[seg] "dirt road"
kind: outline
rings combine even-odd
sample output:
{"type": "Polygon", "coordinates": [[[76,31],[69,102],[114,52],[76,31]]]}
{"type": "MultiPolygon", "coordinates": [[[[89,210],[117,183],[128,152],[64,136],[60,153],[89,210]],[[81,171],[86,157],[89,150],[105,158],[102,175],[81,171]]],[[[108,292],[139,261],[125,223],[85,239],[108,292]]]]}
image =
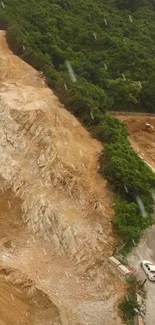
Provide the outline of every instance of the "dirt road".
{"type": "Polygon", "coordinates": [[[5,279],[3,271],[0,287],[4,288],[3,294],[0,298],[1,312],[4,316],[2,320],[0,315],[0,324],[7,325],[17,324],[16,318],[27,325],[56,325],[60,324],[69,325],[121,325],[122,321],[119,316],[117,305],[124,292],[124,283],[107,263],[107,259],[112,253],[115,243],[110,221],[113,215],[113,197],[108,188],[107,183],[98,173],[98,160],[102,145],[92,137],[69,112],[65,110],[51,90],[45,85],[44,81],[35,70],[13,54],[7,47],[4,32],[0,32],[0,155],[1,159],[0,174],[0,265],[7,270],[11,270],[9,278],[5,279]],[[16,313],[13,317],[13,307],[11,314],[7,316],[7,308],[10,297],[16,301],[16,313]],[[16,298],[15,292],[16,288],[22,291],[25,285],[27,289],[27,281],[30,282],[28,290],[16,298]],[[27,294],[31,293],[31,299],[27,301],[27,294]],[[20,308],[25,314],[21,319],[20,308]]]}
{"type": "MultiPolygon", "coordinates": [[[[154,262],[155,264],[155,226],[153,226],[153,227],[147,230],[144,235],[137,248],[135,248],[128,258],[129,263],[136,271],[137,275],[140,280],[145,280],[146,276],[140,265],[140,261],[144,260],[148,260],[154,262]]],[[[146,325],[154,325],[155,323],[155,283],[151,282],[148,279],[145,284],[146,294],[147,292],[146,307],[146,325]]]]}

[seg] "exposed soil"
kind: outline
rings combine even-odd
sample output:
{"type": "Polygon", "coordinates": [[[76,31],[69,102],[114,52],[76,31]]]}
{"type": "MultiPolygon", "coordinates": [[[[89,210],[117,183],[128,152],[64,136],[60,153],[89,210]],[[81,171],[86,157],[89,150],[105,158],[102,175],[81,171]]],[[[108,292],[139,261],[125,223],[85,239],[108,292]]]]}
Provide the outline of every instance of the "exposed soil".
{"type": "Polygon", "coordinates": [[[4,271],[0,275],[0,324],[11,325],[18,324],[56,325],[60,324],[69,325],[122,325],[119,315],[117,305],[124,292],[124,285],[123,281],[107,262],[107,258],[112,254],[115,243],[110,221],[113,216],[113,196],[108,188],[107,183],[98,173],[98,164],[99,156],[102,146],[98,141],[92,139],[90,135],[70,113],[66,111],[38,73],[9,50],[5,38],[5,33],[0,31],[0,159],[0,264],[4,271]],[[30,287],[28,291],[22,290],[28,278],[30,282],[30,287]],[[5,281],[4,270],[9,270],[10,278],[5,281]],[[26,297],[31,290],[31,298],[26,297]]]}
{"type": "Polygon", "coordinates": [[[130,142],[134,149],[141,157],[143,159],[149,164],[150,164],[153,169],[155,169],[155,132],[151,133],[144,131],[145,123],[149,123],[150,124],[155,128],[155,117],[146,116],[128,115],[121,116],[123,115],[117,115],[117,119],[118,118],[127,125],[128,130],[130,135],[129,138],[130,142]]]}
{"type": "Polygon", "coordinates": [[[31,280],[27,279],[24,275],[12,269],[4,269],[2,268],[0,272],[0,324],[6,324],[15,325],[13,324],[22,325],[30,325],[53,324],[58,325],[60,320],[60,316],[58,308],[51,302],[47,295],[46,295],[34,287],[31,280]]]}

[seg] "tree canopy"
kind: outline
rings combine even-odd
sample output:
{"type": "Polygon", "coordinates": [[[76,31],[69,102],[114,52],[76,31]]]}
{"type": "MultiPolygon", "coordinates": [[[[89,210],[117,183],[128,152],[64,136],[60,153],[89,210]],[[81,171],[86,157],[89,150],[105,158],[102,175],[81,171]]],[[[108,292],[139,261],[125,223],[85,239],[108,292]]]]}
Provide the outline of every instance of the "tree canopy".
{"type": "Polygon", "coordinates": [[[17,26],[14,30],[14,36],[11,43],[12,31],[11,32],[10,42],[18,54],[22,55],[24,59],[46,74],[50,83],[54,86],[57,91],[59,96],[64,96],[64,84],[66,84],[65,93],[65,103],[71,106],[70,99],[70,89],[74,94],[73,107],[77,99],[79,107],[79,97],[81,105],[85,106],[85,102],[91,103],[95,108],[96,104],[102,110],[131,110],[155,112],[155,83],[152,82],[155,78],[155,0],[78,0],[43,0],[20,0],[3,0],[0,16],[1,25],[5,28],[8,24],[17,26]],[[75,87],[71,81],[65,64],[66,60],[69,60],[76,75],[78,87],[75,87]],[[92,95],[93,89],[96,89],[97,96],[92,95]],[[16,31],[19,42],[15,41],[16,31]],[[84,88],[85,96],[81,95],[84,88]],[[16,29],[19,28],[21,37],[16,29]]]}

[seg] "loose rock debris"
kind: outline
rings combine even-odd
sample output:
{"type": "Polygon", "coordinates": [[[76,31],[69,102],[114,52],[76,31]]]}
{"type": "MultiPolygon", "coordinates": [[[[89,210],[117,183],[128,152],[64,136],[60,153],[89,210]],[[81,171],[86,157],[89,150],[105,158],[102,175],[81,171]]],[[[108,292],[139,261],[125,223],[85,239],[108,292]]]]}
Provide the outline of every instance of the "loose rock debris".
{"type": "MultiPolygon", "coordinates": [[[[0,36],[0,153],[1,160],[0,174],[9,187],[4,187],[1,181],[0,210],[0,265],[4,264],[6,269],[13,268],[10,273],[2,274],[0,285],[0,319],[4,315],[2,322],[8,325],[49,325],[53,324],[92,325],[123,325],[117,310],[117,303],[124,293],[124,285],[116,274],[109,269],[108,264],[99,262],[104,256],[105,262],[111,254],[115,241],[109,220],[113,214],[113,195],[107,190],[106,182],[98,173],[98,166],[99,154],[103,148],[99,142],[93,139],[77,120],[61,105],[55,95],[47,86],[38,72],[12,53],[8,48],[5,38],[5,32],[1,31],[0,36]],[[4,247],[1,242],[1,237],[14,242],[13,247],[4,247]],[[96,201],[101,209],[93,208],[96,201]],[[107,302],[103,309],[103,299],[107,302]]],[[[71,62],[67,68],[71,74],[71,62]]]]}

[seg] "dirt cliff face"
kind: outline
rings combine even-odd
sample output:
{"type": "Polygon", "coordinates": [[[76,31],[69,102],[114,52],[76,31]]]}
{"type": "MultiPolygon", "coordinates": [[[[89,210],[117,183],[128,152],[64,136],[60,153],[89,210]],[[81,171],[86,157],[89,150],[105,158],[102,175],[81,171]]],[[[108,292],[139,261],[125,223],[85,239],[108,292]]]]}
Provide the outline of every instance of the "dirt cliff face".
{"type": "Polygon", "coordinates": [[[118,315],[117,304],[124,291],[124,285],[116,273],[108,264],[107,259],[112,253],[115,241],[112,232],[110,220],[113,216],[113,198],[105,180],[98,173],[98,160],[102,146],[98,141],[94,140],[75,118],[68,112],[64,108],[36,71],[11,52],[6,43],[4,32],[0,32],[0,155],[1,159],[0,170],[0,251],[1,278],[0,285],[3,289],[0,293],[1,314],[7,315],[7,300],[11,298],[11,315],[0,319],[0,323],[8,325],[20,324],[55,325],[62,324],[119,325],[123,323],[118,315]],[[23,307],[22,317],[18,311],[21,307],[21,302],[23,307]],[[23,291],[24,283],[27,289],[23,291]],[[10,276],[5,277],[8,271],[10,276]],[[25,284],[29,281],[29,287],[25,284]]]}

